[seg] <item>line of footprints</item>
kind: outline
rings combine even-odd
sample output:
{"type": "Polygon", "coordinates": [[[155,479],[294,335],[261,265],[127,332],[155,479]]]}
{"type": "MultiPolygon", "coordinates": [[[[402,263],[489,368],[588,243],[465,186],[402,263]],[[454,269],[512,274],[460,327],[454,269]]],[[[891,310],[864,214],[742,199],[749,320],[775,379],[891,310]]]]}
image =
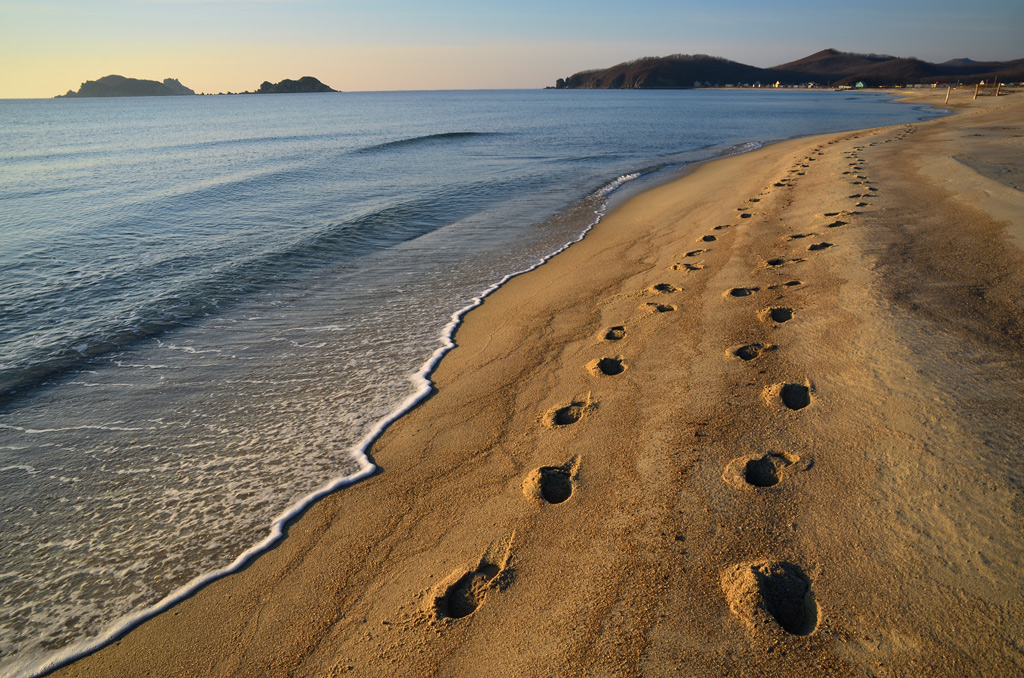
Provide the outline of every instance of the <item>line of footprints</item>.
{"type": "MultiPolygon", "coordinates": [[[[799,565],[784,561],[763,559],[736,565],[721,574],[721,586],[731,610],[752,628],[776,627],[782,633],[802,636],[811,634],[818,626],[819,611],[810,579],[799,565]]],[[[435,620],[458,619],[472,615],[490,590],[500,590],[512,582],[509,566],[513,535],[493,542],[473,568],[456,570],[428,595],[429,610],[435,620]]],[[[733,459],[724,469],[723,480],[737,488],[754,491],[777,486],[789,475],[811,469],[813,462],[787,452],[772,451],[733,459]]],[[[523,492],[529,500],[555,506],[572,498],[581,459],[576,456],[563,465],[538,467],[524,479],[523,492]]],[[[855,208],[864,208],[877,191],[865,172],[864,146],[857,146],[845,154],[847,169],[842,172],[856,192],[848,196],[855,208]]],[[[805,158],[797,162],[783,177],[736,209],[740,224],[753,217],[755,206],[774,189],[792,187],[825,153],[820,144],[805,158]]],[[[813,388],[809,380],[802,383],[778,383],[764,388],[765,399],[795,412],[811,405],[813,388]]],[[[575,425],[595,409],[589,395],[544,413],[543,423],[551,429],[575,425]]],[[[698,238],[699,247],[684,254],[669,270],[689,274],[706,269],[701,257],[720,236],[713,233],[698,238]]],[[[628,368],[622,355],[594,359],[586,367],[594,375],[617,376],[628,368]]],[[[778,347],[769,343],[754,342],[726,350],[729,356],[746,362],[754,361],[778,347]]],[[[761,322],[776,327],[795,318],[792,307],[772,305],[758,311],[761,322]]],[[[840,229],[861,212],[856,209],[822,213],[825,229],[840,229]]],[[[647,296],[671,295],[683,290],[670,282],[659,282],[646,289],[647,296]]],[[[604,330],[600,338],[605,342],[619,342],[627,336],[627,326],[618,324],[604,330]]],[[[763,291],[760,286],[733,287],[724,293],[725,299],[750,297],[763,291]]],[[[764,268],[775,269],[807,261],[804,257],[774,257],[764,261],[764,268]]],[[[649,315],[676,311],[678,306],[658,299],[644,303],[649,315]]],[[[834,248],[834,243],[819,239],[805,247],[809,254],[834,248]]],[[[799,279],[766,286],[769,291],[783,291],[803,285],[799,279]]],[[[786,243],[821,237],[821,232],[795,233],[786,237],[786,243]]],[[[911,126],[883,143],[899,140],[914,132],[911,126]]],[[[732,226],[726,223],[712,229],[720,232],[732,226]]]]}

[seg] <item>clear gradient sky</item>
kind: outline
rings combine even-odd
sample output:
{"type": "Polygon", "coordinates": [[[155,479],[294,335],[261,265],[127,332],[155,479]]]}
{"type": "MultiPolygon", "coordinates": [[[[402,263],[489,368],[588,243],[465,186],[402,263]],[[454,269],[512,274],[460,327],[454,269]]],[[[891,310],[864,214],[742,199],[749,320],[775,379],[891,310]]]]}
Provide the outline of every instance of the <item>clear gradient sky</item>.
{"type": "Polygon", "coordinates": [[[312,75],[338,90],[539,88],[580,70],[603,67],[644,56],[705,53],[763,67],[798,59],[825,48],[916,57],[937,62],[965,56],[977,60],[1024,59],[1024,0],[776,0],[702,0],[520,0],[496,2],[485,0],[69,0],[0,0],[0,98],[51,97],[108,74],[156,80],[172,77],[201,93],[254,90],[263,82],[312,75]]]}

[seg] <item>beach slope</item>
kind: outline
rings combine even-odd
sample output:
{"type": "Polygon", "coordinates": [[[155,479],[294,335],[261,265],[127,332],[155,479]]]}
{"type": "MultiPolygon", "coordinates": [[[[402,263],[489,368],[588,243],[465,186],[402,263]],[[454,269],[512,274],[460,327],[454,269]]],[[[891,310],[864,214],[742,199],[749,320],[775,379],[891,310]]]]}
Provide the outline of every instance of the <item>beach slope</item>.
{"type": "Polygon", "coordinates": [[[924,123],[794,140],[708,163],[619,207],[578,244],[501,288],[468,316],[434,375],[436,393],[386,431],[371,451],[380,473],[311,506],[277,547],[106,648],[59,671],[61,676],[316,676],[1009,675],[1024,672],[1024,476],[1020,461],[1024,421],[1024,96],[979,99],[958,92],[959,115],[924,123]]]}

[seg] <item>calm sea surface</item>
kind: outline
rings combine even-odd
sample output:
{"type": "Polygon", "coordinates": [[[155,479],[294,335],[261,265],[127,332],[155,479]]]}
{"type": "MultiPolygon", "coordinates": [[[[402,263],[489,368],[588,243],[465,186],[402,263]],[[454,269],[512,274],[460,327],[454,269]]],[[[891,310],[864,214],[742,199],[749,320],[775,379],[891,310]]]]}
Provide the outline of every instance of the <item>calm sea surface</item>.
{"type": "Polygon", "coordinates": [[[406,409],[425,387],[423,373],[444,350],[454,317],[509,275],[534,266],[593,226],[610,201],[663,179],[686,164],[795,136],[918,120],[936,114],[872,95],[793,91],[497,91],[0,101],[0,676],[24,676],[87,650],[271,540],[281,522],[317,494],[373,470],[362,452],[381,423],[406,409]]]}

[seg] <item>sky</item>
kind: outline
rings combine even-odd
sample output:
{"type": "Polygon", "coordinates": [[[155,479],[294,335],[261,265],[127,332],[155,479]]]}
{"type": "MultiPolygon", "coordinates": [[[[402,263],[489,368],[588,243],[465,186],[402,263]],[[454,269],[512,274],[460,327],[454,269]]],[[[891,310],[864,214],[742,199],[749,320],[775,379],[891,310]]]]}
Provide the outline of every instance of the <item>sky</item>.
{"type": "Polygon", "coordinates": [[[850,3],[825,0],[725,0],[697,2],[690,0],[377,0],[0,0],[0,98],[44,98],[78,89],[82,82],[111,74],[157,81],[171,76],[200,93],[256,90],[262,82],[312,75],[339,91],[540,88],[581,70],[601,68],[645,56],[708,54],[762,67],[784,64],[829,47],[843,51],[910,56],[936,62],[963,57],[979,60],[1024,59],[1024,2],[1018,0],[859,0],[850,3]]]}

